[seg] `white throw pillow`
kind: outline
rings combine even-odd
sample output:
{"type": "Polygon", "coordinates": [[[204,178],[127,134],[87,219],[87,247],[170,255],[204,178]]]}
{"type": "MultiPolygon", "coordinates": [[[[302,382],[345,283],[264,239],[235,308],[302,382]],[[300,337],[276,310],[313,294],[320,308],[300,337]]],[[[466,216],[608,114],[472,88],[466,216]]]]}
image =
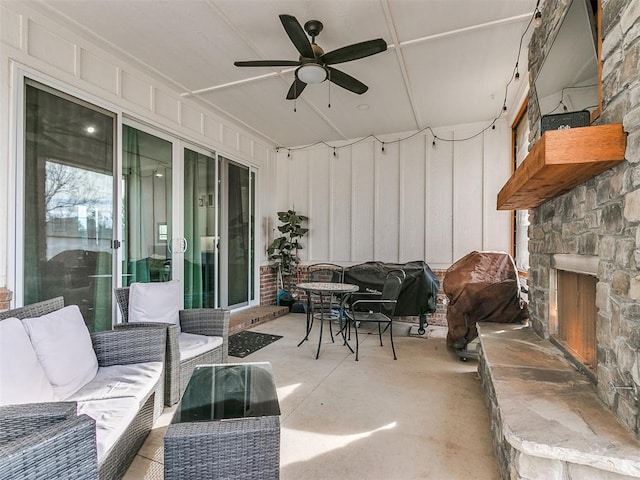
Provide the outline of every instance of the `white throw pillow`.
{"type": "Polygon", "coordinates": [[[26,331],[21,321],[16,318],[10,318],[0,321],[0,405],[47,402],[56,400],[52,386],[38,360],[26,331]]]}
{"type": "Polygon", "coordinates": [[[182,307],[183,301],[183,293],[181,283],[176,280],[172,281],[164,282],[140,283],[136,282],[131,284],[129,292],[129,301],[128,322],[159,322],[176,324],[180,329],[179,315],[179,311],[182,307]]]}
{"type": "Polygon", "coordinates": [[[92,344],[90,335],[79,308],[75,305],[71,305],[40,317],[22,320],[39,361],[53,387],[55,393],[62,401],[77,391],[94,378],[98,369],[98,363],[92,344]]]}

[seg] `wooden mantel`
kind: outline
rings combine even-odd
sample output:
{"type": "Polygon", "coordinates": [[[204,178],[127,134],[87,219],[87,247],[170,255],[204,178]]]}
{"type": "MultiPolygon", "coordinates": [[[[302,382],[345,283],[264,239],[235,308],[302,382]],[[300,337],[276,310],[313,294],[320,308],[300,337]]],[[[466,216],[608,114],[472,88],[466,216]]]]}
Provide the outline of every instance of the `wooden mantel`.
{"type": "Polygon", "coordinates": [[[626,135],[621,124],[608,124],[604,125],[546,131],[497,195],[497,209],[502,210],[527,209],[535,207],[561,194],[566,192],[624,160],[626,144],[626,135]]]}

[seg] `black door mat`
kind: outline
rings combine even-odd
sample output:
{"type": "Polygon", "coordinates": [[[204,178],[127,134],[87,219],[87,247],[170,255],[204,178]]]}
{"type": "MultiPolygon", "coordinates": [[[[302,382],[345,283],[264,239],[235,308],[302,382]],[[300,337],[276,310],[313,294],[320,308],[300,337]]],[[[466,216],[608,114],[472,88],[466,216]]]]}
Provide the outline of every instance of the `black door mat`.
{"type": "Polygon", "coordinates": [[[228,355],[236,357],[243,358],[256,351],[283,337],[278,335],[265,334],[251,331],[242,331],[229,337],[228,355]]]}

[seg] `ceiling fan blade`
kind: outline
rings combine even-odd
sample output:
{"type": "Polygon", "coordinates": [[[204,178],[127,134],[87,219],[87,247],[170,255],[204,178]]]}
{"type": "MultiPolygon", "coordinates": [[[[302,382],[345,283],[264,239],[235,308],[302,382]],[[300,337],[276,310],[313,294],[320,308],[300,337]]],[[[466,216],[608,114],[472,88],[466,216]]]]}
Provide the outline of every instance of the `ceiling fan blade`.
{"type": "Polygon", "coordinates": [[[367,86],[358,80],[351,76],[334,68],[326,66],[329,73],[328,79],[332,82],[339,86],[357,94],[362,94],[369,90],[367,86]]]}
{"type": "Polygon", "coordinates": [[[290,66],[297,66],[301,63],[297,61],[283,60],[258,60],[254,61],[237,61],[233,64],[238,67],[267,67],[290,66]]]}
{"type": "Polygon", "coordinates": [[[324,54],[320,58],[325,65],[337,64],[362,58],[376,54],[384,51],[388,48],[386,42],[382,39],[375,39],[346,46],[324,54]]]}
{"type": "Polygon", "coordinates": [[[313,58],[315,56],[307,35],[300,24],[294,16],[282,14],[279,17],[286,32],[294,45],[302,57],[313,58]]]}
{"type": "Polygon", "coordinates": [[[286,99],[291,100],[298,98],[299,96],[307,85],[306,83],[301,81],[296,77],[289,90],[286,99]]]}

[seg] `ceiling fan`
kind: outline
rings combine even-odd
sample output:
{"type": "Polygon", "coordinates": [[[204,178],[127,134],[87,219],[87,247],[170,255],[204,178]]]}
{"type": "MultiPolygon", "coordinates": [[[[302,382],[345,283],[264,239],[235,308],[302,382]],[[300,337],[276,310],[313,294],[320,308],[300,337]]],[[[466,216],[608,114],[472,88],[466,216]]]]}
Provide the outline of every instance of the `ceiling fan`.
{"type": "Polygon", "coordinates": [[[290,100],[295,99],[299,96],[308,84],[321,83],[327,80],[339,86],[357,94],[362,94],[369,90],[367,86],[353,77],[330,66],[370,56],[384,51],[388,48],[386,42],[382,38],[353,44],[325,53],[321,47],[315,43],[315,38],[323,30],[323,24],[317,20],[311,20],[306,22],[303,29],[297,19],[292,15],[281,14],[279,17],[286,32],[300,54],[299,61],[280,60],[235,61],[234,65],[240,67],[264,67],[297,66],[295,73],[295,78],[289,90],[286,98],[290,100]],[[307,37],[307,33],[311,38],[311,43],[307,37]]]}

